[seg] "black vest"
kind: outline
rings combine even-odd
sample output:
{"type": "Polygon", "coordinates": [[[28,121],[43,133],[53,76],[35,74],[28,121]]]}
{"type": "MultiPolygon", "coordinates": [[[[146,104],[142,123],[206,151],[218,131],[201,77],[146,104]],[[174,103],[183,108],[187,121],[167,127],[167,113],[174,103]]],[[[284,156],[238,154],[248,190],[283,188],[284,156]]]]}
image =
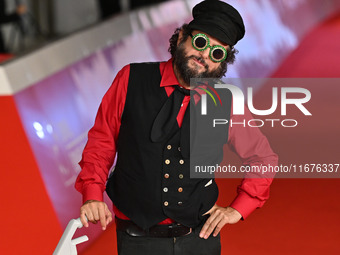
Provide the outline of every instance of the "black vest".
{"type": "MultiPolygon", "coordinates": [[[[180,135],[180,128],[174,128],[172,137],[167,141],[156,143],[151,141],[150,134],[153,123],[158,113],[168,97],[164,88],[160,87],[161,75],[159,69],[159,63],[130,64],[130,75],[124,110],[121,120],[121,125],[117,145],[118,156],[116,166],[107,183],[106,188],[107,193],[117,208],[139,226],[146,229],[168,218],[187,226],[194,227],[200,224],[207,216],[201,216],[215,204],[218,196],[218,188],[213,178],[210,185],[205,186],[212,179],[190,179],[190,161],[182,158],[179,145],[180,135]]],[[[222,136],[216,137],[216,132],[205,133],[204,138],[211,141],[213,147],[207,148],[206,154],[207,158],[214,158],[213,162],[220,163],[223,157],[223,145],[227,142],[229,124],[220,128],[223,129],[222,136]]],[[[229,105],[227,112],[223,110],[224,118],[230,119],[231,94],[228,94],[229,105]]],[[[198,127],[197,134],[201,132],[198,127]]]]}

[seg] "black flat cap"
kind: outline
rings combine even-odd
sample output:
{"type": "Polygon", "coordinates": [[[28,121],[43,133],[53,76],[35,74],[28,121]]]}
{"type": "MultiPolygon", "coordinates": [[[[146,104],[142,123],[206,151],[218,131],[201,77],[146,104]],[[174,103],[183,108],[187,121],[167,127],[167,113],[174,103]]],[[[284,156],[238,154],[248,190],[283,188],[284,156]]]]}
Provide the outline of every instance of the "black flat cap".
{"type": "Polygon", "coordinates": [[[208,34],[233,47],[238,41],[244,37],[245,31],[243,20],[239,12],[235,8],[228,4],[224,2],[216,0],[205,0],[193,7],[192,14],[194,19],[189,23],[189,28],[195,30],[199,30],[208,34]]]}

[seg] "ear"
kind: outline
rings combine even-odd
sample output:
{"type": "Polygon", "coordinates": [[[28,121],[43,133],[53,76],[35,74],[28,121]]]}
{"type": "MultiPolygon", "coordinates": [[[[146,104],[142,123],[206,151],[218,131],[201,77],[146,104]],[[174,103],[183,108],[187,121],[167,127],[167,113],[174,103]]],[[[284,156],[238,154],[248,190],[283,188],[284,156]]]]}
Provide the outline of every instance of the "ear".
{"type": "Polygon", "coordinates": [[[177,47],[181,41],[183,37],[183,32],[182,28],[179,32],[177,43],[177,47]]]}

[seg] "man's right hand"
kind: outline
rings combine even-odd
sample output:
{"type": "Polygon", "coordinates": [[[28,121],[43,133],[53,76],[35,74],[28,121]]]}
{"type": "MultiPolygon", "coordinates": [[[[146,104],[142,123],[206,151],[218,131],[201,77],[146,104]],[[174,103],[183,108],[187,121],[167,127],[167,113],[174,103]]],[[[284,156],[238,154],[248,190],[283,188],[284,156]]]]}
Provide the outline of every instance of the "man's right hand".
{"type": "Polygon", "coordinates": [[[80,219],[83,225],[83,226],[87,227],[89,226],[88,221],[93,223],[95,224],[99,221],[100,221],[102,229],[105,230],[107,225],[112,221],[112,215],[107,206],[106,203],[95,200],[87,200],[80,209],[80,219]],[[86,219],[87,216],[88,222],[86,219]]]}

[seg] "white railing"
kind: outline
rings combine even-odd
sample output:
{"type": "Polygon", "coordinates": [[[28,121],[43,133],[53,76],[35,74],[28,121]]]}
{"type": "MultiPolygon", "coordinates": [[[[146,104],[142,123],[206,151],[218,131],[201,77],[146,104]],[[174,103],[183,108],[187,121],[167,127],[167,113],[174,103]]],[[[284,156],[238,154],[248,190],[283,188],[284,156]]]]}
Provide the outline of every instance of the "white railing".
{"type": "Polygon", "coordinates": [[[56,248],[53,254],[54,255],[77,255],[77,250],[76,245],[88,241],[89,239],[86,235],[73,239],[72,239],[74,234],[78,228],[82,228],[83,224],[81,223],[80,218],[76,219],[72,219],[68,224],[56,248]]]}

